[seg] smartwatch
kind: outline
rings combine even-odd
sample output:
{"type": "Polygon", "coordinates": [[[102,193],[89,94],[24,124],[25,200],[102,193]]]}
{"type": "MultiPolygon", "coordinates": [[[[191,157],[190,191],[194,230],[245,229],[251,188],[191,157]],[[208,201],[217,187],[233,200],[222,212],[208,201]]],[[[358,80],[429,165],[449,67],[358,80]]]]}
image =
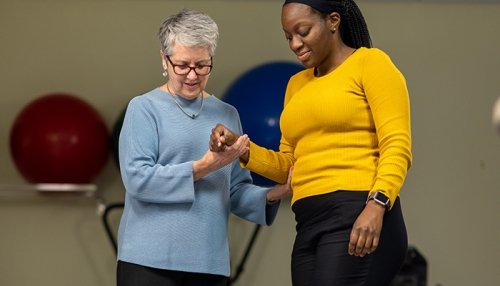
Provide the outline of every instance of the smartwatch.
{"type": "Polygon", "coordinates": [[[387,211],[390,207],[390,200],[388,196],[383,193],[385,192],[381,191],[376,191],[369,196],[366,202],[367,203],[369,202],[367,201],[373,200],[377,203],[385,207],[387,211]]]}

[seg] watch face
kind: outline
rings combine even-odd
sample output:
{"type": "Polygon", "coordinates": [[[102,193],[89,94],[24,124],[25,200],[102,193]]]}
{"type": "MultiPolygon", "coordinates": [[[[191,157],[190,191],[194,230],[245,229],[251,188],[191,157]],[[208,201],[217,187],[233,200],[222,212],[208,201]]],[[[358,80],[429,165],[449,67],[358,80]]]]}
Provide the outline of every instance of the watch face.
{"type": "Polygon", "coordinates": [[[384,193],[380,192],[376,192],[373,198],[377,201],[385,205],[388,205],[390,200],[389,199],[384,193]]]}

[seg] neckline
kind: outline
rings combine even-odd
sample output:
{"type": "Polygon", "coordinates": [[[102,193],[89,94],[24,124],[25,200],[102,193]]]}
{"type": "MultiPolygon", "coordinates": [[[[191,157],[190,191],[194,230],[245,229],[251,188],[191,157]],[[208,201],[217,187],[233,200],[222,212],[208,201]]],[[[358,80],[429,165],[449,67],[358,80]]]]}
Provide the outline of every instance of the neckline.
{"type": "Polygon", "coordinates": [[[201,113],[203,109],[204,105],[204,98],[205,96],[203,90],[200,93],[200,95],[192,100],[190,100],[171,92],[169,87],[167,83],[166,86],[168,92],[165,92],[169,94],[176,105],[181,111],[183,113],[191,119],[196,119],[201,113]],[[179,98],[181,101],[196,102],[199,98],[201,102],[199,110],[198,111],[194,113],[190,113],[185,110],[182,106],[177,99],[179,98]]]}
{"type": "Polygon", "coordinates": [[[312,68],[312,75],[314,79],[320,79],[328,76],[335,73],[338,70],[348,62],[352,58],[357,54],[359,54],[358,50],[363,50],[367,48],[365,47],[362,47],[355,49],[347,56],[345,60],[341,63],[334,69],[329,72],[328,73],[321,76],[316,76],[316,67],[312,68]]]}

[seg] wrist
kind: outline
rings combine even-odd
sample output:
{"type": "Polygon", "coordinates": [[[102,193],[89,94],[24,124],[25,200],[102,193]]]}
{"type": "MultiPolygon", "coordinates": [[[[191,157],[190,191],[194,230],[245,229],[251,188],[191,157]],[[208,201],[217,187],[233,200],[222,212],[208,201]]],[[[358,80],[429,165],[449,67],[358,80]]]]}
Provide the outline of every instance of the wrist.
{"type": "Polygon", "coordinates": [[[203,157],[202,159],[194,161],[193,162],[193,176],[195,181],[196,181],[202,178],[207,175],[210,171],[209,165],[205,159],[203,157]]]}
{"type": "Polygon", "coordinates": [[[386,207],[378,203],[373,200],[368,200],[366,204],[366,208],[367,208],[371,209],[375,211],[375,210],[380,213],[383,214],[387,211],[386,207]]]}
{"type": "Polygon", "coordinates": [[[371,193],[367,199],[366,204],[376,204],[383,208],[387,211],[389,210],[391,206],[389,197],[386,195],[384,191],[378,190],[380,191],[378,191],[371,193]]]}

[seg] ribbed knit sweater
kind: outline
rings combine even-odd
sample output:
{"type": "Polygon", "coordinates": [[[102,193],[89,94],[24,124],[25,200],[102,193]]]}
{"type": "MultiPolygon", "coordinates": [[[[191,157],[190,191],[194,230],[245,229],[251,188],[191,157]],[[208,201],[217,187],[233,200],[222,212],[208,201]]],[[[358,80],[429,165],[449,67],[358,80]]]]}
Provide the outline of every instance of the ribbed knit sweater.
{"type": "MultiPolygon", "coordinates": [[[[237,161],[209,174],[196,182],[193,178],[193,161],[201,158],[207,150],[211,129],[219,122],[241,133],[241,125],[236,109],[213,96],[204,98],[204,106],[199,116],[194,120],[185,115],[175,103],[171,95],[157,88],[145,94],[132,99],[127,108],[119,141],[119,157],[122,179],[126,190],[124,211],[120,222],[118,236],[118,259],[124,261],[155,268],[230,276],[229,252],[227,237],[228,217],[231,212],[242,218],[260,224],[271,224],[278,210],[278,204],[267,205],[266,196],[268,189],[252,185],[249,171],[241,169],[237,161]]],[[[200,107],[200,99],[190,101],[176,98],[187,112],[196,113],[200,107]]]]}
{"type": "Polygon", "coordinates": [[[412,160],[409,98],[405,78],[385,53],[377,48],[360,48],[347,58],[341,65],[325,76],[315,77],[313,69],[307,69],[298,73],[291,78],[288,84],[280,124],[282,135],[279,152],[268,150],[251,143],[249,163],[244,167],[281,183],[286,182],[288,168],[294,163],[294,170],[292,180],[293,193],[292,204],[303,198],[339,190],[368,191],[384,190],[393,204],[403,184],[412,160]]]}

